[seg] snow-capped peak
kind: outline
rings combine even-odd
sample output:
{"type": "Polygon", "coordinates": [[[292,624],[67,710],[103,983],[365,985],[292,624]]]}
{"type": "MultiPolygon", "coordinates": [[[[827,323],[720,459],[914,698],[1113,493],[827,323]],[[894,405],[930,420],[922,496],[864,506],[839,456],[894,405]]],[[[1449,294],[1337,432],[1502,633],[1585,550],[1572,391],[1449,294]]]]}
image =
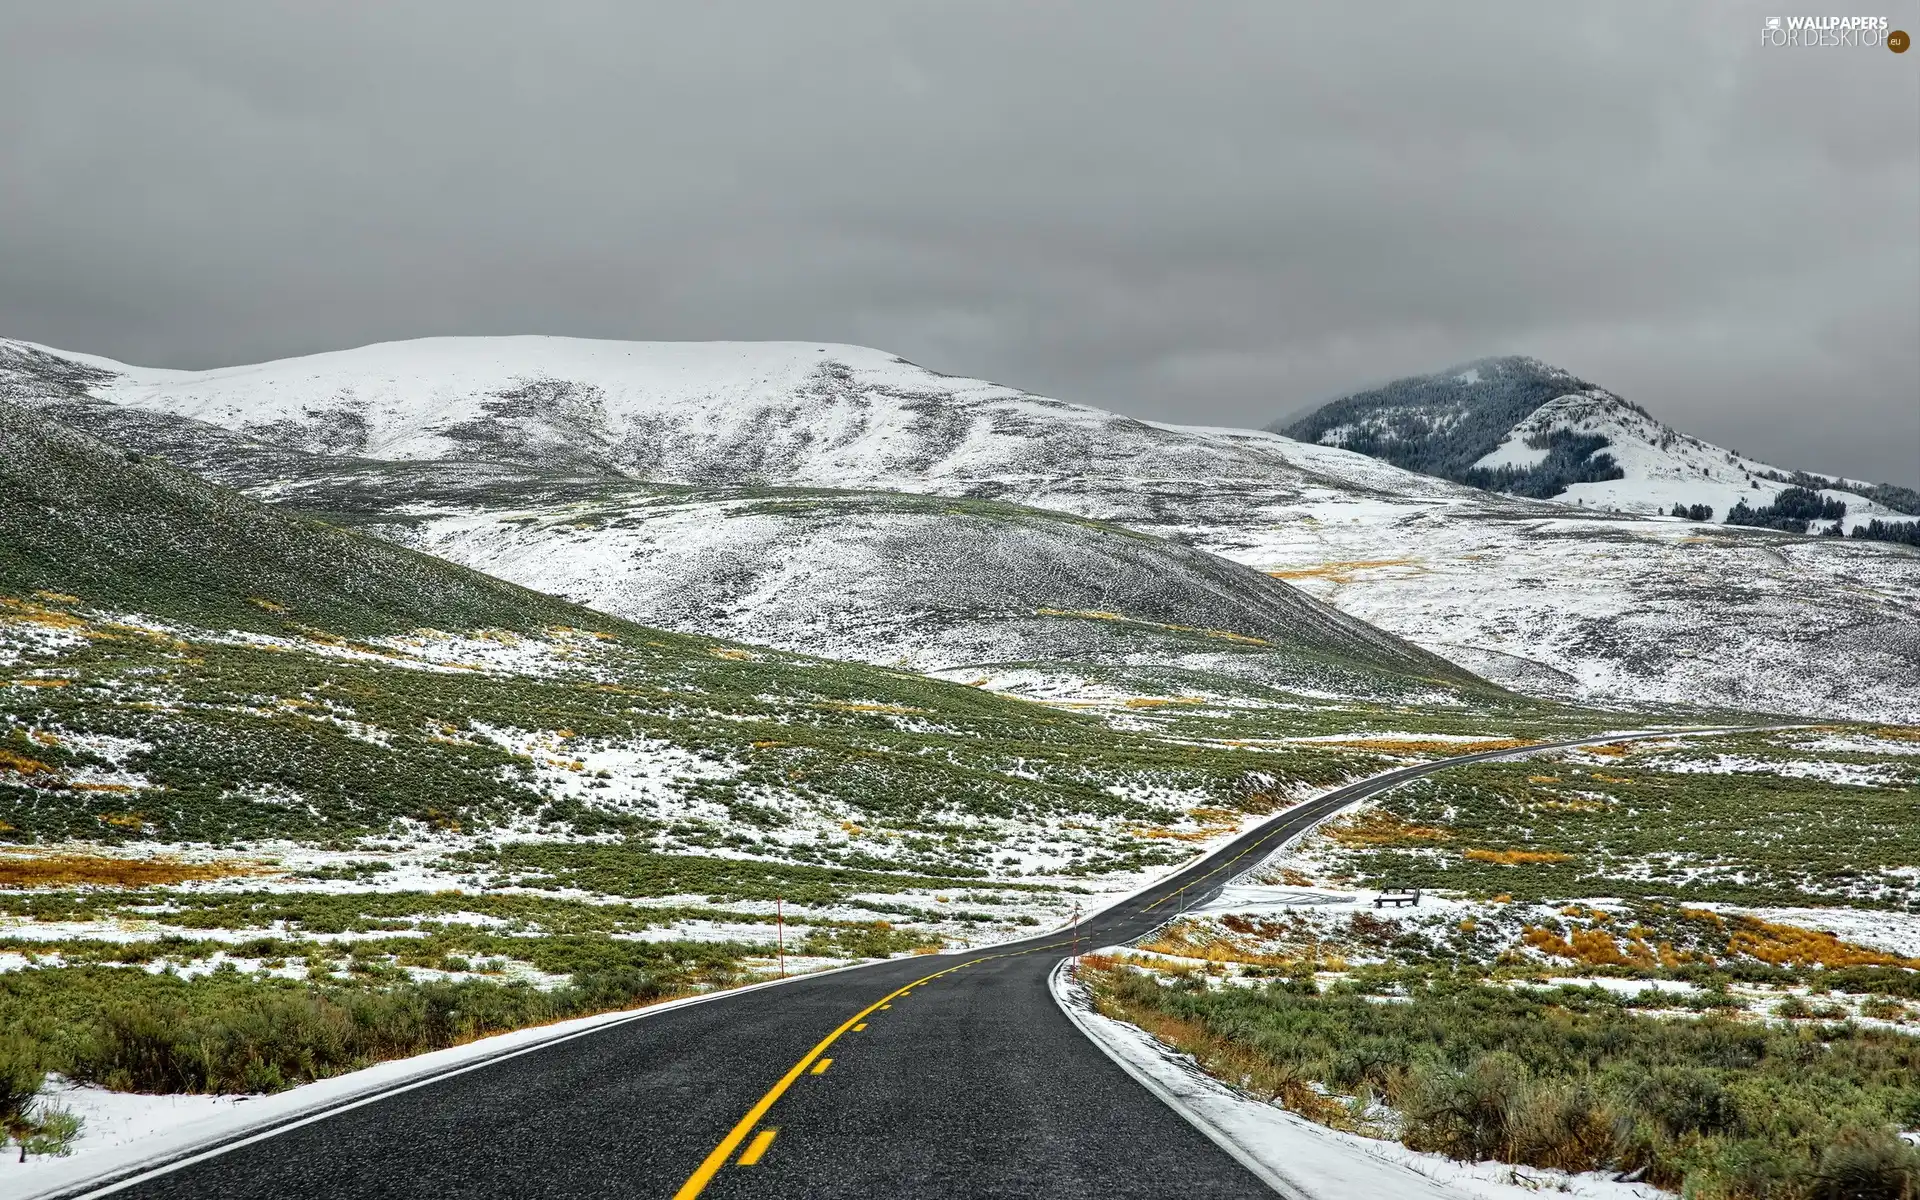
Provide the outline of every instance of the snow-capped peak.
{"type": "MultiPolygon", "coordinates": [[[[1619,478],[1573,483],[1554,498],[1564,502],[1636,514],[1667,515],[1677,504],[1683,508],[1704,505],[1712,510],[1712,520],[1722,520],[1741,501],[1754,509],[1767,505],[1792,478],[1792,473],[1673,429],[1632,404],[1596,387],[1549,400],[1513,427],[1498,447],[1473,464],[1478,468],[1535,467],[1546,460],[1554,434],[1574,434],[1606,439],[1597,453],[1610,457],[1621,473],[1619,478]]],[[[1860,493],[1829,487],[1819,494],[1847,505],[1845,529],[1879,518],[1908,519],[1860,493]]]]}

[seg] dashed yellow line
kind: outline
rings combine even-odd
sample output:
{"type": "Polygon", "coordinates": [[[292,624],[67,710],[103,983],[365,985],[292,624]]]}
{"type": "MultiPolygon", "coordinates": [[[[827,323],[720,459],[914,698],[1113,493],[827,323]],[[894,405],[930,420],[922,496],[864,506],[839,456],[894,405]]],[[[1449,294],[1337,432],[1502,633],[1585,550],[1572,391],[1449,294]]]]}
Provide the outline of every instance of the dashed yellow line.
{"type": "Polygon", "coordinates": [[[829,1057],[823,1057],[817,1061],[810,1071],[811,1075],[821,1075],[831,1066],[833,1059],[829,1057]]]}
{"type": "Polygon", "coordinates": [[[778,1131],[774,1129],[763,1129],[754,1138],[738,1161],[738,1165],[745,1167],[756,1165],[774,1141],[778,1131]]]}
{"type": "Polygon", "coordinates": [[[867,1027],[867,1022],[861,1022],[854,1025],[852,1031],[855,1032],[859,1032],[864,1031],[867,1027]]]}
{"type": "MultiPolygon", "coordinates": [[[[822,1057],[832,1043],[877,1011],[887,1008],[891,1001],[910,989],[983,960],[974,959],[926,976],[890,993],[841,1024],[803,1057],[758,1101],[709,1154],[674,1194],[673,1200],[692,1200],[701,1195],[713,1178],[787,1090],[822,1057]]],[[[772,1141],[776,1131],[763,1128],[739,1160],[741,1166],[755,1165],[772,1141]]]]}

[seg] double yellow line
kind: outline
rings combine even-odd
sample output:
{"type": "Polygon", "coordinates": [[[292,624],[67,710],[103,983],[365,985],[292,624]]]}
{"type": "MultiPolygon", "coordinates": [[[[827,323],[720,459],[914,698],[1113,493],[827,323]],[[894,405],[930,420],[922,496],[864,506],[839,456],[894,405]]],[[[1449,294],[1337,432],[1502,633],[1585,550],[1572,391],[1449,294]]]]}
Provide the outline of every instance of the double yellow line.
{"type": "Polygon", "coordinates": [[[1141,911],[1146,912],[1180,896],[1189,888],[1225,870],[1257,849],[1265,845],[1282,832],[1275,830],[1246,847],[1211,870],[1185,882],[1177,889],[1142,907],[1141,911]]]}
{"type": "MultiPolygon", "coordinates": [[[[795,1082],[810,1071],[820,1075],[833,1060],[823,1055],[843,1034],[865,1027],[866,1019],[917,987],[974,964],[996,958],[1028,954],[1069,944],[1067,939],[1017,951],[982,956],[925,976],[887,994],[845,1020],[789,1069],[732,1128],[674,1194],[673,1200],[696,1200],[745,1142],[748,1146],[736,1162],[743,1167],[757,1164],[776,1139],[776,1128],[755,1129],[795,1082]]],[[[1221,871],[1270,839],[1271,835],[1247,847],[1217,868],[1183,885],[1182,889],[1221,871]]],[[[1178,891],[1145,907],[1149,909],[1178,895],[1178,891]]]]}
{"type": "MultiPolygon", "coordinates": [[[[815,1074],[821,1073],[832,1060],[821,1056],[843,1034],[863,1028],[867,1018],[917,987],[968,966],[994,959],[1034,953],[1070,944],[1065,939],[1021,950],[981,956],[920,978],[888,994],[846,1020],[802,1058],[762,1097],[719,1143],[674,1195],[673,1200],[693,1200],[703,1192],[713,1178],[787,1090],[812,1067],[815,1074]]],[[[761,1129],[737,1162],[742,1166],[754,1166],[773,1143],[777,1130],[761,1129]]]]}
{"type": "MultiPolygon", "coordinates": [[[[982,960],[973,959],[916,980],[888,994],[846,1020],[801,1058],[748,1112],[719,1143],[674,1195],[674,1200],[692,1200],[703,1192],[713,1178],[787,1090],[817,1062],[831,1063],[821,1056],[838,1038],[864,1022],[868,1017],[916,987],[982,960]]],[[[776,1130],[763,1129],[739,1160],[742,1166],[755,1165],[773,1142],[776,1130]]]]}

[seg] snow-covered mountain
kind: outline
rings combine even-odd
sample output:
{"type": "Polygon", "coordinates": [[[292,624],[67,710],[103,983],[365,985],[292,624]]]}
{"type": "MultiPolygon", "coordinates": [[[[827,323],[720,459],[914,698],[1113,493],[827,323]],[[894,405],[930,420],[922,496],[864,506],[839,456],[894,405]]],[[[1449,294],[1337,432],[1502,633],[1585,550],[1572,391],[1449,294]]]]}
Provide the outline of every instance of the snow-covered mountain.
{"type": "MultiPolygon", "coordinates": [[[[1557,499],[1628,513],[1668,515],[1676,505],[1689,510],[1701,505],[1712,511],[1709,519],[1722,521],[1741,504],[1755,510],[1770,504],[1780,491],[1798,481],[1820,483],[1677,431],[1611,394],[1597,389],[1554,398],[1515,425],[1498,446],[1473,464],[1480,469],[1529,468],[1546,461],[1556,435],[1605,438],[1604,455],[1619,469],[1616,477],[1570,483],[1557,499]]],[[[1834,479],[1831,486],[1813,488],[1824,500],[1846,505],[1843,517],[1817,523],[1817,529],[1837,524],[1846,532],[1875,520],[1910,521],[1916,518],[1874,498],[1886,490],[1867,482],[1834,479]]]]}
{"type": "MultiPolygon", "coordinates": [[[[921,369],[875,350],[801,343],[684,345],[514,338],[429,340],[204,373],[155,372],[16,343],[0,345],[0,391],[283,504],[359,519],[419,549],[648,623],[928,669],[1081,653],[1057,629],[1038,639],[1016,609],[1114,614],[1183,638],[1201,626],[1178,612],[1238,612],[1211,628],[1261,638],[1246,622],[1265,609],[1251,574],[1202,568],[1172,551],[1189,546],[1261,571],[1445,658],[1516,688],[1595,701],[1672,702],[1895,719],[1920,717],[1920,556],[1903,547],[1637,517],[1477,490],[1346,450],[1263,432],[1165,426],[921,369]],[[1019,517],[893,503],[877,491],[995,500],[1021,506],[1019,517]],[[1137,545],[1072,524],[1076,516],[1161,539],[1137,545]],[[1154,597],[1143,576],[1159,572],[1187,591],[1154,597]],[[901,652],[920,622],[927,629],[922,657],[901,652]],[[812,504],[765,488],[830,490],[812,504]]],[[[1507,423],[1467,461],[1482,459],[1550,396],[1507,423]]]]}
{"type": "Polygon", "coordinates": [[[1295,438],[1352,449],[1414,470],[1478,487],[1633,514],[1711,513],[1700,519],[1747,521],[1747,510],[1762,510],[1753,522],[1764,524],[1769,507],[1788,486],[1816,492],[1826,512],[1845,510],[1842,516],[1814,517],[1810,529],[1849,532],[1875,521],[1911,522],[1920,517],[1920,496],[1905,488],[1804,474],[1755,460],[1668,427],[1639,406],[1552,365],[1524,357],[1489,358],[1430,375],[1413,376],[1331,401],[1301,418],[1273,427],[1295,438]]]}
{"type": "MultiPolygon", "coordinates": [[[[1075,479],[1237,479],[1269,483],[1278,475],[1300,476],[1316,457],[1264,432],[1167,427],[972,379],[944,376],[865,347],[808,343],[631,343],[548,337],[428,338],[206,372],[150,370],[18,343],[0,343],[16,364],[40,354],[68,360],[88,393],[99,400],[203,422],[285,449],[381,460],[478,460],[685,483],[768,483],[929,491],[974,490],[987,479],[1024,491],[1075,479]]],[[[1319,455],[1351,473],[1350,455],[1319,455]]]]}

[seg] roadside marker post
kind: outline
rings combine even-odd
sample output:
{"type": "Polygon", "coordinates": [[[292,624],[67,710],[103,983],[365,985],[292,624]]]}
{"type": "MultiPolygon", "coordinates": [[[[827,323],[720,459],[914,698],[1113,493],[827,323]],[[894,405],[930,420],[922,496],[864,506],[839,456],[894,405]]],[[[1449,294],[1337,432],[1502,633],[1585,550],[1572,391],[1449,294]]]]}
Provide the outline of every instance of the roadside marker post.
{"type": "Polygon", "coordinates": [[[1074,904],[1072,919],[1072,948],[1073,970],[1077,978],[1080,963],[1080,958],[1078,948],[1078,935],[1077,930],[1078,922],[1081,916],[1081,903],[1076,900],[1074,904]]]}
{"type": "Polygon", "coordinates": [[[777,948],[780,978],[785,978],[784,955],[783,897],[776,895],[776,914],[777,948]]]}

